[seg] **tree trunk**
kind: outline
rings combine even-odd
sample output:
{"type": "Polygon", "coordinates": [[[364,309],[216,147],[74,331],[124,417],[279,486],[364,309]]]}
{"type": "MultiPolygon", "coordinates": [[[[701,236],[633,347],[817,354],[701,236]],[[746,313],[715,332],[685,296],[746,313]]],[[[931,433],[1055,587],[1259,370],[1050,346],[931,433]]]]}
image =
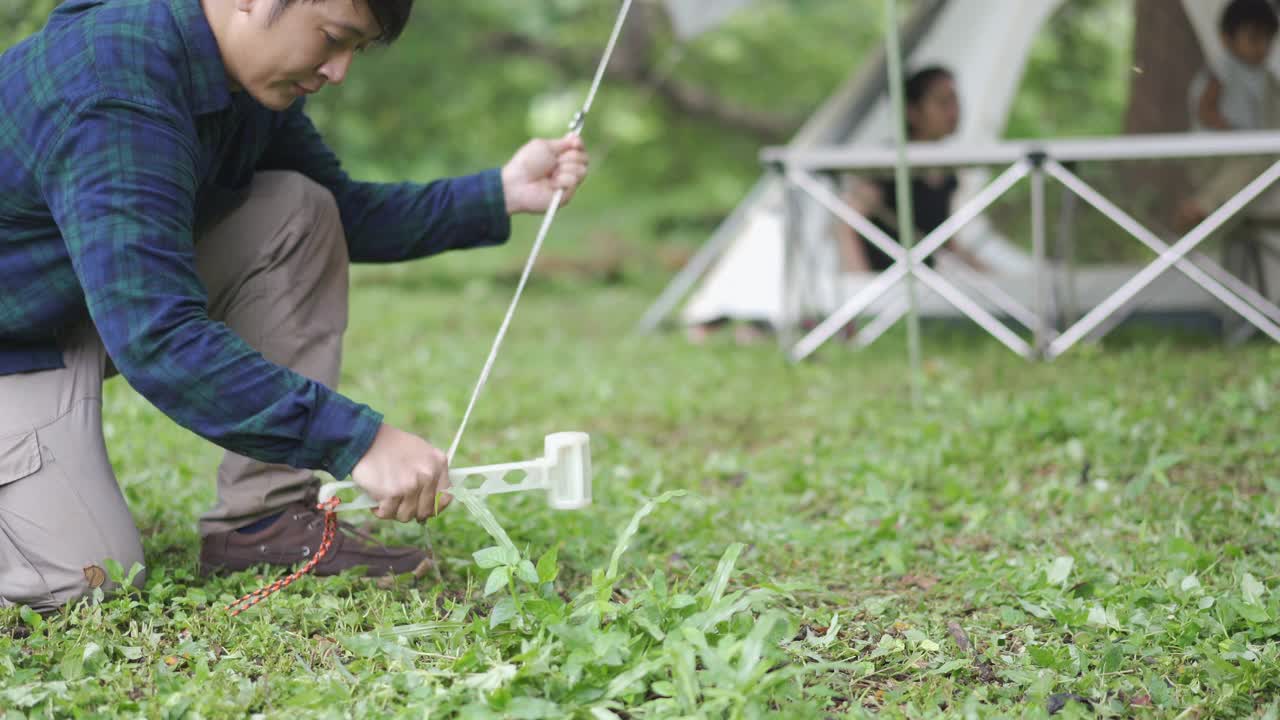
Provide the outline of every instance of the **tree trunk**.
{"type": "MultiPolygon", "coordinates": [[[[1181,3],[1175,0],[1135,0],[1135,30],[1132,80],[1125,126],[1127,134],[1187,132],[1190,127],[1188,92],[1193,77],[1204,67],[1205,61],[1198,39],[1181,3]]],[[[1161,199],[1157,214],[1166,223],[1178,200],[1188,195],[1192,187],[1185,161],[1172,160],[1136,164],[1126,173],[1137,186],[1149,189],[1155,197],[1161,199]]]]}
{"type": "Polygon", "coordinates": [[[1132,79],[1129,106],[1126,118],[1126,133],[1182,132],[1189,129],[1187,91],[1194,76],[1204,66],[1205,60],[1192,26],[1183,9],[1182,3],[1171,0],[1134,0],[1136,14],[1132,79]]]}

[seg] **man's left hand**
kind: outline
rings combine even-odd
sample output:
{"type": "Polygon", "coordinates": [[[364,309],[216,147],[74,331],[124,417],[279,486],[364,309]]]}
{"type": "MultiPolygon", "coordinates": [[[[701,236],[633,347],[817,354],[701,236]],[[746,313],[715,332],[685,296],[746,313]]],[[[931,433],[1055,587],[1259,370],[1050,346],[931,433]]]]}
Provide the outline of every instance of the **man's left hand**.
{"type": "Polygon", "coordinates": [[[555,191],[565,190],[561,206],[566,205],[586,176],[589,159],[582,141],[578,136],[571,134],[556,140],[535,139],[523,146],[501,170],[507,213],[512,214],[521,212],[539,213],[549,210],[555,191]]]}

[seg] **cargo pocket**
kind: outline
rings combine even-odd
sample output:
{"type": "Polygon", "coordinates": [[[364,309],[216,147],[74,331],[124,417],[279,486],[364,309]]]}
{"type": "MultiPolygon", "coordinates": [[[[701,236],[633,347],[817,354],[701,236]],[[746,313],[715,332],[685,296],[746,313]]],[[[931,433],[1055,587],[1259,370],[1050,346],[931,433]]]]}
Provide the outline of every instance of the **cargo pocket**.
{"type": "Polygon", "coordinates": [[[0,437],[0,486],[15,482],[36,473],[42,466],[42,459],[36,431],[27,431],[19,434],[0,437]]]}

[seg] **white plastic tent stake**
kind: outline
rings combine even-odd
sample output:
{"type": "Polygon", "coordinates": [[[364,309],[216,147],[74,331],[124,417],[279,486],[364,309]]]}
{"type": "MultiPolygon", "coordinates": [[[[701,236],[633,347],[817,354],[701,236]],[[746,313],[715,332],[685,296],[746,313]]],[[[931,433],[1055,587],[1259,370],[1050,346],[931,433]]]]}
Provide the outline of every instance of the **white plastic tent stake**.
{"type": "MultiPolygon", "coordinates": [[[[579,432],[562,432],[545,436],[544,457],[529,461],[451,469],[448,474],[451,485],[463,487],[475,494],[483,496],[534,490],[546,490],[548,503],[553,509],[564,510],[582,509],[591,503],[592,473],[588,433],[579,432]],[[516,472],[525,472],[525,479],[515,483],[508,482],[505,477],[516,472]],[[470,481],[474,478],[483,478],[477,487],[470,481]]],[[[341,491],[357,487],[353,481],[327,483],[320,488],[318,501],[324,503],[341,491]]],[[[351,502],[343,502],[336,507],[337,512],[378,507],[378,503],[366,495],[362,494],[351,502]]]]}

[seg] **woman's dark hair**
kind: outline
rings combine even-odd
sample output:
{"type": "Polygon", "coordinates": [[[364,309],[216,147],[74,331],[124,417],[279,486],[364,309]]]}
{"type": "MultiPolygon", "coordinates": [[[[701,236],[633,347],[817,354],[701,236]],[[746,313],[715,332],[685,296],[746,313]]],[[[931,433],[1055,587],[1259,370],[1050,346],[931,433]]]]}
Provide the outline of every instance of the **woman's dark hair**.
{"type": "MultiPolygon", "coordinates": [[[[905,100],[908,107],[916,106],[921,102],[937,82],[954,78],[952,72],[947,68],[937,65],[922,68],[912,73],[905,82],[905,100]]],[[[915,135],[917,131],[908,118],[907,127],[908,135],[915,135]]]]}
{"type": "Polygon", "coordinates": [[[911,74],[905,83],[905,98],[908,105],[916,105],[924,98],[935,83],[941,80],[954,78],[952,72],[944,67],[936,65],[920,69],[911,74]]]}
{"type": "MultiPolygon", "coordinates": [[[[346,0],[352,2],[366,2],[380,29],[380,34],[375,41],[380,44],[390,44],[400,36],[409,20],[414,0],[346,0]]],[[[276,0],[271,17],[273,21],[290,5],[298,0],[276,0]]],[[[327,0],[303,0],[307,2],[323,2],[327,0]]]]}
{"type": "Polygon", "coordinates": [[[1220,21],[1220,31],[1227,36],[1233,36],[1242,29],[1248,27],[1255,27],[1270,35],[1275,35],[1280,29],[1280,22],[1275,9],[1269,0],[1234,0],[1225,8],[1220,21]]]}

